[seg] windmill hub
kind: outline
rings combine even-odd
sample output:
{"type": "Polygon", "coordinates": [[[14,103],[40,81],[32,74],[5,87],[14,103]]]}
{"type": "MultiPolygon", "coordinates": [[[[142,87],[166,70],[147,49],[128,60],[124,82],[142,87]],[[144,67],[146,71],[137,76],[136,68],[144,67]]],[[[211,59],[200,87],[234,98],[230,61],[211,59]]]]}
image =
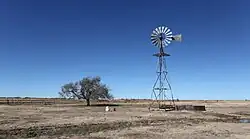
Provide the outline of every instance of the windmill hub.
{"type": "Polygon", "coordinates": [[[162,41],[166,39],[166,37],[164,33],[160,33],[159,36],[160,41],[162,41]]]}

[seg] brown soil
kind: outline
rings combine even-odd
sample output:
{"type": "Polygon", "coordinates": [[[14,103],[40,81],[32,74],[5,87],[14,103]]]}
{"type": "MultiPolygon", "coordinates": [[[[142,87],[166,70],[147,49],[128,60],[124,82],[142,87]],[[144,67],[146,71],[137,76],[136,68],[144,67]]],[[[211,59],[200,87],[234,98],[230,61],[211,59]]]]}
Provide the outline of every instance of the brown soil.
{"type": "Polygon", "coordinates": [[[138,105],[126,106],[113,106],[110,108],[116,108],[116,111],[108,112],[104,112],[104,107],[99,106],[91,107],[87,107],[78,105],[63,105],[41,106],[14,106],[0,105],[0,138],[38,138],[42,139],[55,138],[69,138],[76,139],[80,138],[99,139],[129,139],[144,138],[148,139],[155,138],[171,138],[175,139],[184,138],[200,139],[207,138],[233,139],[237,138],[241,139],[250,138],[250,123],[240,123],[239,120],[243,118],[246,119],[250,119],[250,102],[228,102],[208,103],[198,102],[206,106],[207,111],[203,112],[185,111],[171,111],[167,112],[163,111],[148,111],[147,107],[137,106],[138,105]]]}

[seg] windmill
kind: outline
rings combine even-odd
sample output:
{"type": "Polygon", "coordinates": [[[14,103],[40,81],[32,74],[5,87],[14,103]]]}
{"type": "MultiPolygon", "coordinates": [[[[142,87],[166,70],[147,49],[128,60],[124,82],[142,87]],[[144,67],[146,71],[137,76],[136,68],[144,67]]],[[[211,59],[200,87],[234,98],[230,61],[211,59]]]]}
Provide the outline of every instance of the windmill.
{"type": "Polygon", "coordinates": [[[154,101],[150,104],[149,109],[152,107],[155,102],[157,102],[159,107],[159,109],[175,109],[175,104],[172,91],[171,86],[168,80],[167,75],[168,74],[166,64],[165,56],[170,56],[170,54],[164,52],[164,48],[169,46],[168,45],[173,41],[177,41],[181,42],[182,40],[182,36],[181,34],[175,35],[173,35],[169,27],[163,26],[161,26],[154,29],[151,35],[151,40],[152,44],[158,48],[159,48],[159,52],[153,55],[157,57],[158,58],[157,71],[157,78],[153,86],[153,89],[151,94],[151,98],[155,97],[154,98],[154,101]],[[170,102],[170,104],[166,105],[167,102],[170,102]]]}

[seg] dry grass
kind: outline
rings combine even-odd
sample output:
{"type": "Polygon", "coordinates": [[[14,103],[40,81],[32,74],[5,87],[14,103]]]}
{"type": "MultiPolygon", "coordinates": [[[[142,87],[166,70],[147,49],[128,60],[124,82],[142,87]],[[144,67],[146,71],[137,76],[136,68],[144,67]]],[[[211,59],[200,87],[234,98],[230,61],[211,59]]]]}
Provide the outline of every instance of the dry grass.
{"type": "Polygon", "coordinates": [[[115,102],[121,104],[127,104],[122,106],[111,106],[118,111],[104,112],[104,107],[87,107],[83,104],[58,104],[45,106],[37,105],[18,105],[14,106],[4,105],[0,105],[0,137],[7,138],[58,138],[81,138],[102,139],[106,138],[115,139],[119,138],[122,139],[144,138],[148,139],[155,138],[218,138],[233,138],[231,139],[240,138],[250,138],[250,123],[239,123],[239,119],[244,118],[250,118],[250,101],[223,101],[217,102],[193,101],[177,102],[180,104],[202,104],[207,106],[207,112],[177,111],[168,112],[162,111],[153,111],[149,112],[147,108],[148,102],[149,101],[129,103],[121,102],[115,102]]]}

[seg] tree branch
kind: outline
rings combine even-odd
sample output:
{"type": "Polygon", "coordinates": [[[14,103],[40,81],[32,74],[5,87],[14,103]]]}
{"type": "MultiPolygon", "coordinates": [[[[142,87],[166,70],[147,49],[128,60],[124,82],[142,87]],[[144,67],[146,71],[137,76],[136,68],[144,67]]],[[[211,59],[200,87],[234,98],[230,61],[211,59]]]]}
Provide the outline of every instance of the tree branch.
{"type": "Polygon", "coordinates": [[[72,93],[79,99],[83,98],[84,99],[86,98],[82,97],[72,90],[73,91],[69,91],[72,93]]]}

